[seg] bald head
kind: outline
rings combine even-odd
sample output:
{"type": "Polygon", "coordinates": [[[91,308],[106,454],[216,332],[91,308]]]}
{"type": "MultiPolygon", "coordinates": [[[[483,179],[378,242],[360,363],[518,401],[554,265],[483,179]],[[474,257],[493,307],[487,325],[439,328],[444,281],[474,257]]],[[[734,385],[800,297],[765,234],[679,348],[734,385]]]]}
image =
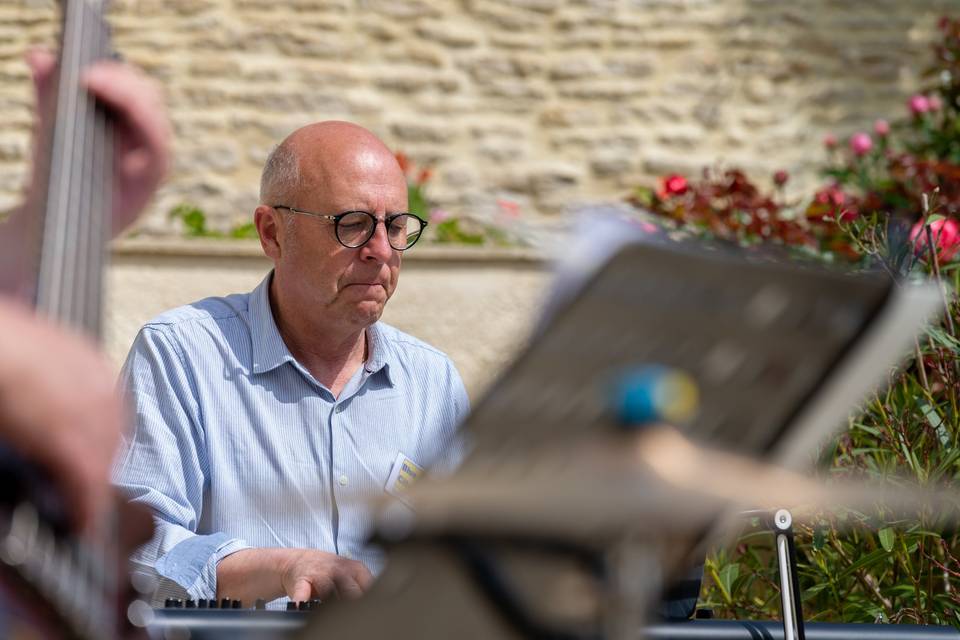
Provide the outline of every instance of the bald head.
{"type": "Polygon", "coordinates": [[[304,190],[315,190],[321,194],[326,193],[334,183],[362,176],[379,175],[384,182],[406,181],[403,172],[390,149],[370,131],[358,125],[342,121],[323,121],[303,127],[293,132],[270,153],[263,169],[260,187],[260,203],[270,206],[280,204],[292,206],[305,206],[296,200],[304,190]]]}

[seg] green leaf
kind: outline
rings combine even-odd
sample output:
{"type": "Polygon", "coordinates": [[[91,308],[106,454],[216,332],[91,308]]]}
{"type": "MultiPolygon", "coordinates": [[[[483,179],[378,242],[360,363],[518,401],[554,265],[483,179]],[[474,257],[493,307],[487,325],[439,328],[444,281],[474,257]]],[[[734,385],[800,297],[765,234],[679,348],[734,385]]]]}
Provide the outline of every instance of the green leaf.
{"type": "Polygon", "coordinates": [[[895,534],[892,528],[887,527],[882,529],[878,532],[878,537],[881,545],[884,550],[889,553],[892,551],[895,540],[895,534]]]}
{"type": "Polygon", "coordinates": [[[183,203],[172,208],[168,213],[169,219],[179,219],[183,222],[185,235],[198,237],[214,235],[206,229],[206,217],[204,212],[194,205],[183,203]]]}
{"type": "Polygon", "coordinates": [[[229,236],[232,238],[242,239],[257,238],[258,234],[254,222],[248,222],[248,223],[235,226],[229,231],[229,236]]]}
{"type": "Polygon", "coordinates": [[[735,562],[722,568],[718,573],[721,585],[724,591],[728,594],[733,595],[733,584],[739,576],[740,567],[735,562]]]}
{"type": "Polygon", "coordinates": [[[826,542],[826,533],[824,528],[818,527],[814,533],[812,544],[815,551],[820,551],[825,546],[826,542]]]}

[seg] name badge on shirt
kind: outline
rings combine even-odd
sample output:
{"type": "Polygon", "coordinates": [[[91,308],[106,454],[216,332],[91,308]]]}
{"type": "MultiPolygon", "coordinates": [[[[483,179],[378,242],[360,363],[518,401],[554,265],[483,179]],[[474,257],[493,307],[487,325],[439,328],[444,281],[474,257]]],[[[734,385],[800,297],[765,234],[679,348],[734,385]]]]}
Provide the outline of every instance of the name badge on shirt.
{"type": "Polygon", "coordinates": [[[425,470],[414,462],[403,453],[399,452],[393,464],[388,478],[385,487],[386,492],[401,500],[404,500],[404,495],[418,478],[425,470]]]}

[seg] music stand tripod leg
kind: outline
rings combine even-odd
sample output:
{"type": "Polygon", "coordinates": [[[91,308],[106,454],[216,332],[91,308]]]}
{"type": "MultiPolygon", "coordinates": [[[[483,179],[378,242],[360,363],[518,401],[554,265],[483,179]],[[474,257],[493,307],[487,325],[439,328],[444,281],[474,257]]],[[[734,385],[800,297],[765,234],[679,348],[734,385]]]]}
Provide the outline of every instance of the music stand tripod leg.
{"type": "Polygon", "coordinates": [[[773,515],[773,527],[776,543],[781,591],[782,615],[784,630],[784,640],[805,640],[802,606],[801,602],[791,513],[786,509],[780,509],[773,515]]]}

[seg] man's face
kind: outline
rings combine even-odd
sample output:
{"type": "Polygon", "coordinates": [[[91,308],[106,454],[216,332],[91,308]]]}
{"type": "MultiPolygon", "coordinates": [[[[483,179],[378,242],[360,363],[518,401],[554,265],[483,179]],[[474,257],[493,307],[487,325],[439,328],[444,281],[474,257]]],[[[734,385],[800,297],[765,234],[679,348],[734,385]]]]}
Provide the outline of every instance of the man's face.
{"type": "Polygon", "coordinates": [[[336,238],[333,221],[278,210],[283,217],[282,253],[275,265],[275,282],[284,289],[283,312],[296,314],[307,320],[315,319],[322,324],[351,328],[368,327],[380,318],[386,302],[397,287],[402,253],[390,247],[382,220],[387,215],[408,211],[406,180],[391,156],[361,152],[335,171],[324,171],[315,176],[305,166],[304,189],[294,197],[296,202],[284,204],[307,211],[333,215],[348,211],[368,211],[378,219],[374,235],[361,248],[346,248],[336,238]]]}

